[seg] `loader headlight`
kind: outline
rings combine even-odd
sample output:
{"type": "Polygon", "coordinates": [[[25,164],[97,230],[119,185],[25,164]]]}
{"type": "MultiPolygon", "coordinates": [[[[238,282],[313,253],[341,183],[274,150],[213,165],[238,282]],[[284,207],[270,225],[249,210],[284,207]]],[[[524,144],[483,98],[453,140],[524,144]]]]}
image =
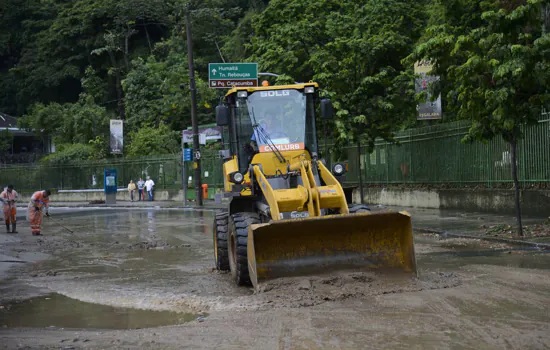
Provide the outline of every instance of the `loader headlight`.
{"type": "Polygon", "coordinates": [[[239,184],[243,182],[244,178],[243,174],[239,172],[234,172],[230,174],[230,181],[234,183],[239,184]]]}
{"type": "Polygon", "coordinates": [[[246,98],[248,96],[248,92],[246,91],[241,91],[237,92],[237,97],[242,98],[246,98]]]}
{"type": "Polygon", "coordinates": [[[344,174],[345,172],[345,165],[340,163],[336,163],[333,167],[332,170],[333,174],[337,176],[340,176],[344,174]]]}
{"type": "Polygon", "coordinates": [[[304,91],[306,94],[310,94],[314,93],[315,90],[314,87],[305,87],[304,91]]]}

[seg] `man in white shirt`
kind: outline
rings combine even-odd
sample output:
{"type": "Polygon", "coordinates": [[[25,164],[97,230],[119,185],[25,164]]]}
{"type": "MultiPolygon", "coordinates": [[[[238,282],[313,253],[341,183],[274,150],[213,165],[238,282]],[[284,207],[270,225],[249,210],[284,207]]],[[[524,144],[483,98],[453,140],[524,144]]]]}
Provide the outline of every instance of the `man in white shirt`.
{"type": "Polygon", "coordinates": [[[147,180],[145,183],[145,188],[148,194],[149,200],[149,201],[153,201],[153,188],[155,184],[153,180],[149,177],[151,176],[147,176],[147,180]]]}

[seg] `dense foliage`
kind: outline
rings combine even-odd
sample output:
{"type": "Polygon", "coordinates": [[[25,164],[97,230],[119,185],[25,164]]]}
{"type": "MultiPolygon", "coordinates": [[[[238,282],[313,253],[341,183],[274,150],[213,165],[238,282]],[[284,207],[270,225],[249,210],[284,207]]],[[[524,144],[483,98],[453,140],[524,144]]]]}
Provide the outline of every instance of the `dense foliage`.
{"type": "Polygon", "coordinates": [[[9,133],[7,129],[3,129],[5,130],[0,130],[0,152],[8,151],[11,146],[13,137],[10,133],[9,133]]]}
{"type": "MultiPolygon", "coordinates": [[[[318,81],[337,107],[337,118],[328,128],[340,144],[360,142],[370,148],[377,137],[391,139],[394,131],[416,124],[413,65],[417,59],[431,59],[435,64],[434,73],[442,77],[433,90],[442,93],[445,120],[460,118],[475,121],[470,137],[483,140],[496,135],[520,137],[519,126],[533,121],[548,98],[548,39],[545,33],[549,27],[548,0],[425,0],[417,1],[393,0],[270,0],[206,0],[192,2],[191,14],[198,94],[200,123],[213,122],[214,108],[222,92],[208,88],[206,83],[208,62],[258,61],[261,70],[285,75],[280,81],[318,81]]],[[[37,131],[38,136],[51,136],[68,157],[101,159],[109,156],[107,141],[110,118],[124,119],[125,153],[133,156],[177,152],[179,131],[190,125],[190,105],[185,22],[188,0],[77,0],[73,1],[5,0],[0,5],[0,111],[20,117],[21,126],[37,131]]]]}
{"type": "Polygon", "coordinates": [[[361,134],[367,146],[372,147],[376,137],[391,138],[392,132],[415,113],[412,67],[403,66],[401,60],[409,54],[422,33],[424,15],[422,2],[390,0],[375,1],[369,0],[346,1],[330,0],[309,1],[305,0],[272,0],[267,10],[253,22],[254,35],[251,41],[252,60],[257,60],[264,69],[289,74],[299,81],[308,81],[312,79],[319,82],[333,100],[338,111],[338,117],[335,138],[346,143],[357,134],[361,134]]]}
{"type": "Polygon", "coordinates": [[[130,136],[133,142],[127,147],[127,156],[134,157],[169,154],[174,154],[178,150],[179,142],[178,144],[179,133],[175,131],[170,130],[166,124],[160,123],[157,127],[147,126],[142,127],[137,131],[131,132],[130,136]]]}
{"type": "Polygon", "coordinates": [[[538,0],[519,1],[514,0],[470,1],[463,0],[445,1],[441,0],[438,5],[445,16],[454,20],[441,23],[435,23],[428,28],[425,42],[419,45],[410,59],[426,59],[434,62],[435,72],[445,78],[445,86],[436,86],[436,91],[444,91],[448,101],[454,101],[453,109],[460,119],[472,120],[472,126],[464,141],[480,140],[484,142],[496,136],[503,137],[510,145],[513,177],[516,191],[516,207],[520,236],[522,231],[516,157],[518,140],[522,137],[522,126],[536,123],[549,99],[550,67],[550,35],[547,31],[550,23],[550,1],[538,0]],[[457,7],[461,16],[456,19],[457,7]]]}

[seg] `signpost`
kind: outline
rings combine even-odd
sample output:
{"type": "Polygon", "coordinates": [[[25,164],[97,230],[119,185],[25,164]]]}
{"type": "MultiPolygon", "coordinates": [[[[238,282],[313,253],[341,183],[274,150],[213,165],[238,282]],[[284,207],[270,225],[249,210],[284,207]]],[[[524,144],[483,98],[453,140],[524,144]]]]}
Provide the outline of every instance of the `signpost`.
{"type": "Polygon", "coordinates": [[[193,159],[193,149],[191,148],[184,148],[183,155],[183,159],[185,162],[194,160],[193,159]]]}
{"type": "Polygon", "coordinates": [[[192,162],[193,160],[193,149],[191,148],[183,148],[183,153],[182,174],[182,185],[184,202],[184,206],[187,206],[187,192],[188,186],[187,179],[188,175],[187,171],[187,167],[186,163],[188,162],[192,162]]]}
{"type": "MultiPolygon", "coordinates": [[[[208,141],[213,141],[222,140],[223,131],[222,127],[214,126],[199,126],[199,143],[204,144],[208,141]]],[[[193,134],[191,128],[187,128],[186,130],[183,130],[183,143],[193,143],[193,134]]]]}
{"type": "Polygon", "coordinates": [[[214,88],[232,88],[233,86],[238,87],[254,87],[258,86],[258,63],[209,63],[209,87],[214,88]]]}

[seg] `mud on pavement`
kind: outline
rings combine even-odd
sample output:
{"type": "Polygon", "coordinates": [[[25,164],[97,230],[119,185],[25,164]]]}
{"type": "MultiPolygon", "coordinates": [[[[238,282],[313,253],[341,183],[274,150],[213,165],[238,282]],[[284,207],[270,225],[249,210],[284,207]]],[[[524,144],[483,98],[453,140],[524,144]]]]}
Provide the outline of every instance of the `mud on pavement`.
{"type": "Polygon", "coordinates": [[[77,234],[70,235],[63,231],[54,231],[55,227],[50,227],[51,233],[43,237],[24,237],[23,244],[27,250],[35,249],[52,257],[47,261],[20,268],[18,279],[28,285],[62,294],[82,301],[124,307],[132,307],[183,312],[198,312],[228,310],[255,310],[282,307],[304,307],[353,298],[371,297],[376,295],[445,288],[460,285],[460,279],[456,273],[424,272],[417,278],[406,277],[388,278],[377,273],[365,272],[342,273],[304,278],[289,278],[274,280],[264,285],[259,293],[254,294],[251,288],[233,286],[229,274],[213,271],[210,236],[210,212],[200,215],[175,211],[161,211],[134,213],[120,211],[116,213],[93,215],[87,224],[87,216],[68,217],[64,222],[71,225],[77,234]],[[141,220],[142,225],[136,225],[134,220],[141,220]],[[181,228],[176,218],[181,218],[181,228]]]}
{"type": "Polygon", "coordinates": [[[487,348],[541,348],[550,343],[550,317],[548,313],[550,280],[548,255],[531,252],[516,253],[513,247],[461,240],[441,240],[431,235],[416,235],[416,246],[419,274],[418,278],[396,278],[375,273],[365,272],[273,280],[264,284],[257,294],[250,288],[234,286],[229,274],[213,270],[211,223],[214,213],[176,210],[120,210],[113,212],[95,212],[63,217],[63,223],[75,231],[74,235],[53,226],[45,226],[43,238],[25,234],[27,226],[23,224],[16,240],[0,245],[1,253],[14,259],[31,260],[30,264],[16,264],[10,271],[10,278],[1,284],[2,304],[31,297],[51,298],[51,293],[78,301],[115,307],[174,312],[184,315],[208,315],[189,319],[167,327],[117,331],[98,330],[96,323],[77,330],[16,328],[0,330],[0,342],[8,348],[57,346],[64,347],[62,340],[76,332],[88,342],[75,342],[77,347],[104,348],[114,347],[145,348],[289,348],[400,348],[414,344],[423,348],[441,348],[441,344],[461,348],[473,348],[485,343],[487,348]],[[41,257],[33,261],[30,256],[41,257]]]}

